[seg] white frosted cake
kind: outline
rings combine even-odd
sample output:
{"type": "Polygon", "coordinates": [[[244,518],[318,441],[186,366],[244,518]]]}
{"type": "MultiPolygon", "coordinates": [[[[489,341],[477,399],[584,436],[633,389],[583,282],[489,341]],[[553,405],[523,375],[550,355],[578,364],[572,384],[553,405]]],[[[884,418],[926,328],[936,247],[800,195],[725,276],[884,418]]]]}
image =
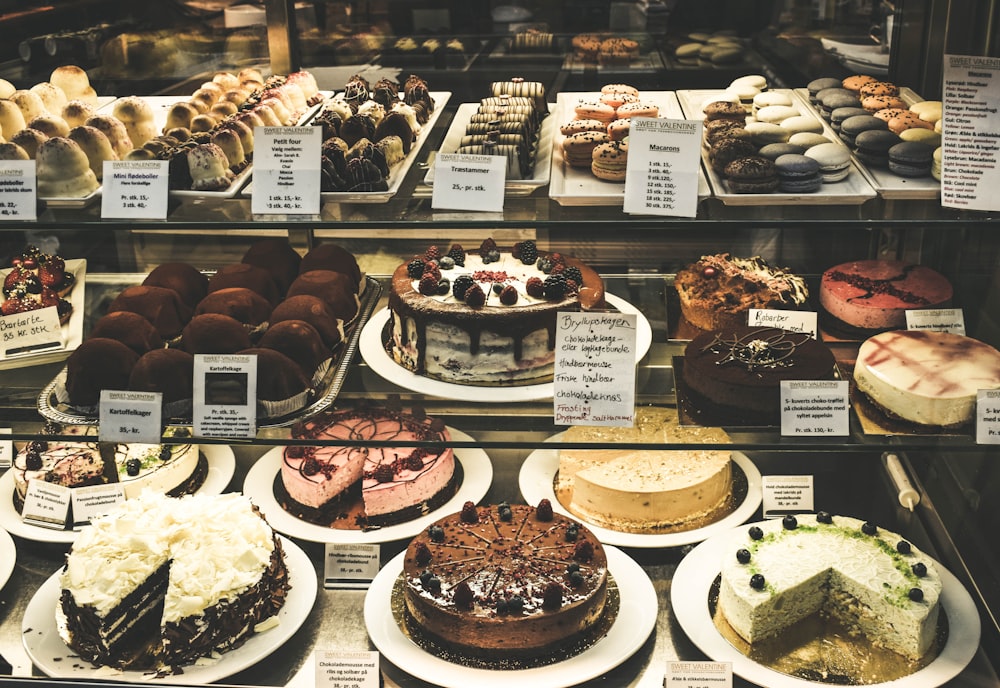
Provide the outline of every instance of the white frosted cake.
{"type": "Polygon", "coordinates": [[[562,441],[566,443],[606,443],[612,448],[588,450],[560,449],[557,491],[570,495],[567,509],[590,523],[617,530],[645,532],[682,524],[710,514],[724,506],[731,496],[733,484],[730,452],[710,449],[679,450],[617,449],[614,444],[728,444],[732,440],[720,428],[680,427],[674,410],[644,407],[637,410],[634,428],[575,426],[565,431],[562,441]]]}
{"type": "Polygon", "coordinates": [[[880,409],[890,416],[926,426],[956,427],[971,421],[974,414],[978,389],[1000,389],[1000,351],[974,338],[941,332],[904,330],[886,332],[867,339],[860,347],[854,371],[854,381],[858,390],[880,409]]]}
{"type": "Polygon", "coordinates": [[[871,642],[912,659],[923,657],[932,646],[937,628],[942,583],[934,561],[898,535],[854,518],[820,514],[791,516],[742,528],[725,550],[718,603],[723,615],[738,635],[751,644],[774,636],[798,621],[819,612],[830,615],[871,642]]]}
{"type": "Polygon", "coordinates": [[[126,499],[135,498],[145,490],[176,496],[194,491],[204,480],[207,466],[200,466],[200,449],[198,445],[186,444],[163,445],[130,443],[114,445],[114,457],[119,481],[123,483],[126,499]]]}

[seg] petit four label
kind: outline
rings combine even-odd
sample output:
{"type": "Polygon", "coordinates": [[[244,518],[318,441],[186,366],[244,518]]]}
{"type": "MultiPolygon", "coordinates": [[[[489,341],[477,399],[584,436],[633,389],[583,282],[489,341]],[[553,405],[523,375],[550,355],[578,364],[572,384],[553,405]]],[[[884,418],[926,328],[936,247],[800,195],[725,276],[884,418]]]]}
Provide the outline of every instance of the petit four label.
{"type": "Polygon", "coordinates": [[[36,351],[41,347],[54,349],[64,347],[57,306],[48,307],[0,317],[0,353],[5,356],[28,350],[36,351]]]}
{"type": "Polygon", "coordinates": [[[380,684],[379,655],[378,651],[326,651],[318,650],[315,654],[315,679],[314,684],[316,688],[378,688],[380,684]]]}
{"type": "Polygon", "coordinates": [[[322,127],[255,127],[254,165],[251,210],[254,214],[300,214],[318,215],[320,211],[320,197],[322,127]]]}
{"type": "Polygon", "coordinates": [[[664,687],[669,688],[732,688],[733,682],[732,664],[728,662],[690,661],[667,661],[664,687]]]}
{"type": "Polygon", "coordinates": [[[697,213],[700,152],[703,125],[701,121],[638,117],[632,119],[629,130],[623,210],[627,213],[695,217],[697,213]]]}
{"type": "Polygon", "coordinates": [[[981,444],[1000,444],[1000,390],[978,390],[977,395],[976,418],[976,443],[981,444]]]}
{"type": "Polygon", "coordinates": [[[432,209],[498,212],[503,210],[507,160],[504,156],[456,154],[438,154],[434,161],[435,180],[432,195],[432,209]]]}
{"type": "Polygon", "coordinates": [[[37,220],[36,162],[34,160],[22,161],[5,160],[0,162],[0,221],[9,220],[37,220]]]}
{"type": "Polygon", "coordinates": [[[813,311],[802,311],[767,309],[748,309],[748,325],[752,327],[760,326],[765,327],[774,327],[788,331],[809,334],[814,340],[817,336],[817,313],[813,311]]]}
{"type": "Polygon", "coordinates": [[[555,351],[556,355],[554,374],[554,424],[559,425],[585,424],[589,425],[630,427],[634,424],[636,351],[636,315],[616,312],[559,312],[557,321],[555,351]]]}
{"type": "Polygon", "coordinates": [[[21,515],[23,521],[30,524],[57,530],[64,530],[72,497],[72,492],[71,488],[37,479],[30,479],[28,483],[21,515]]]}
{"type": "Polygon", "coordinates": [[[367,588],[378,572],[380,567],[380,549],[378,545],[364,544],[327,544],[325,549],[324,584],[326,588],[367,588]]]}
{"type": "Polygon", "coordinates": [[[256,435],[257,383],[257,355],[238,355],[197,354],[194,358],[193,432],[196,437],[236,438],[253,439],[256,435]]]}
{"type": "Polygon", "coordinates": [[[111,483],[107,484],[72,488],[72,499],[74,527],[80,527],[105,514],[114,506],[125,500],[124,486],[120,483],[111,483]]]}
{"type": "Polygon", "coordinates": [[[781,424],[781,435],[786,436],[849,436],[849,386],[847,381],[791,381],[785,380],[780,382],[781,424]]]}
{"type": "Polygon", "coordinates": [[[812,512],[814,508],[814,480],[812,475],[767,475],[762,477],[762,510],[765,518],[773,518],[795,513],[812,512]]]}
{"type": "Polygon", "coordinates": [[[167,218],[169,189],[169,160],[145,161],[117,161],[104,161],[101,213],[102,218],[162,219],[167,218]]]}
{"type": "Polygon", "coordinates": [[[156,444],[160,442],[162,406],[162,393],[130,391],[102,390],[99,403],[99,437],[101,441],[156,444]]]}
{"type": "Polygon", "coordinates": [[[905,310],[906,326],[907,330],[930,330],[946,332],[962,336],[966,334],[963,309],[921,309],[919,310],[905,310]]]}

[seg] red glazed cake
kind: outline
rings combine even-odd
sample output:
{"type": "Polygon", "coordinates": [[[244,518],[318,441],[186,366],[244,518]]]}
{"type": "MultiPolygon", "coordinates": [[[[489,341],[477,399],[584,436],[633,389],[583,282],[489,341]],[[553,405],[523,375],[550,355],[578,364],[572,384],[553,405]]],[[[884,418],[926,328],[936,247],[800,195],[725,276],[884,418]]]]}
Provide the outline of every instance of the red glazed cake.
{"type": "Polygon", "coordinates": [[[407,548],[403,565],[405,607],[420,631],[443,645],[465,653],[500,659],[525,659],[552,653],[588,631],[600,618],[606,605],[608,580],[606,554],[600,542],[585,526],[552,511],[551,503],[544,499],[537,508],[524,505],[477,506],[468,501],[460,512],[439,520],[415,537],[407,548]]]}

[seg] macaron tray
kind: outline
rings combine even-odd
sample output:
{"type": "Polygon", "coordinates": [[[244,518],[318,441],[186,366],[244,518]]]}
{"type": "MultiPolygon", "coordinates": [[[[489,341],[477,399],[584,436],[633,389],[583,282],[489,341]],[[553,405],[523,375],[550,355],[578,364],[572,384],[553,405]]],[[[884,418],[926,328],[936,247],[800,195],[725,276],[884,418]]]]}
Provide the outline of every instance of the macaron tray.
{"type": "MultiPolygon", "coordinates": [[[[712,194],[726,205],[735,206],[796,205],[859,205],[875,197],[877,193],[852,158],[847,176],[841,181],[821,184],[817,191],[808,193],[788,193],[779,190],[771,193],[733,193],[727,182],[710,164],[708,145],[702,144],[703,167],[712,189],[712,194]]],[[[704,120],[703,105],[714,95],[723,93],[722,89],[699,89],[695,90],[677,90],[677,97],[686,119],[704,120]]],[[[788,95],[800,115],[813,118],[823,126],[825,135],[831,142],[843,145],[839,138],[825,125],[817,114],[789,90],[781,89],[770,90],[788,95]]]]}
{"type": "MultiPolygon", "coordinates": [[[[359,347],[362,330],[370,318],[381,295],[381,283],[373,277],[364,277],[364,289],[361,294],[358,312],[352,321],[345,324],[344,340],[333,350],[333,361],[319,382],[313,386],[302,406],[296,410],[279,416],[264,416],[258,407],[257,428],[285,427],[307,419],[331,407],[339,394],[359,347]]],[[[79,409],[66,403],[65,384],[66,369],[64,366],[42,390],[37,399],[38,412],[47,420],[70,425],[95,425],[99,423],[97,409],[79,409]]],[[[186,413],[181,413],[162,419],[165,425],[191,426],[192,420],[189,407],[186,413]]],[[[115,283],[123,287],[132,284],[141,284],[146,274],[120,275],[123,281],[115,283]]],[[[82,285],[77,285],[82,295],[82,285]]]]}
{"type": "MultiPolygon", "coordinates": [[[[886,199],[937,199],[940,194],[940,182],[932,176],[914,177],[903,177],[888,170],[867,165],[851,152],[855,164],[879,195],[886,199]]],[[[907,87],[900,87],[899,96],[908,106],[925,100],[907,87]]],[[[809,101],[808,89],[795,89],[794,93],[809,109],[815,112],[815,107],[809,101]]],[[[825,120],[824,125],[828,135],[837,135],[825,120]]]]}

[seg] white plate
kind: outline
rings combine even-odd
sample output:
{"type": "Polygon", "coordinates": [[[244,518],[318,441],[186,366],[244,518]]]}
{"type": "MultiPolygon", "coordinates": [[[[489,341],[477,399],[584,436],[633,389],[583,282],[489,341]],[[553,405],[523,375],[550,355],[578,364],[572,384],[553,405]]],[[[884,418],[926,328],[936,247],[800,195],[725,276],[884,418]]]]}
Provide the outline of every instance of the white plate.
{"type": "MultiPolygon", "coordinates": [[[[729,192],[727,183],[711,166],[708,156],[708,146],[702,145],[702,167],[710,182],[713,194],[725,204],[731,206],[806,205],[859,205],[877,195],[866,177],[852,159],[848,177],[838,182],[821,184],[819,190],[813,193],[793,194],[783,192],[742,194],[729,192]]],[[[724,91],[707,89],[703,90],[678,90],[677,94],[681,107],[689,119],[704,119],[702,105],[706,99],[724,91]]],[[[772,89],[778,93],[784,93],[789,96],[801,115],[810,116],[824,125],[824,134],[833,142],[843,145],[841,139],[829,129],[815,111],[800,101],[790,89],[772,89]]]]}
{"type": "Polygon", "coordinates": [[[10,535],[5,530],[0,530],[0,591],[4,587],[14,570],[16,558],[16,547],[10,535]]]}
{"type": "Polygon", "coordinates": [[[81,659],[60,639],[56,624],[56,609],[61,591],[59,570],[45,581],[28,603],[22,620],[22,642],[34,665],[49,677],[96,680],[118,680],[147,684],[205,684],[223,679],[251,666],[280,648],[301,626],[313,609],[318,589],[318,581],[312,561],[305,552],[289,540],[282,538],[290,586],[285,603],[278,613],[279,625],[251,637],[240,647],[223,654],[217,661],[183,666],[183,673],[158,678],[145,671],[120,671],[106,667],[96,668],[81,659]]]}
{"type": "MultiPolygon", "coordinates": [[[[486,494],[492,482],[493,468],[489,456],[480,448],[455,448],[454,453],[463,470],[463,480],[455,495],[439,508],[410,521],[365,531],[329,528],[304,521],[284,510],[275,498],[273,484],[280,469],[284,447],[275,447],[258,459],[248,473],[244,483],[244,492],[263,513],[272,527],[286,535],[308,541],[333,544],[375,544],[411,538],[438,519],[439,515],[459,511],[465,501],[479,502],[486,494]]],[[[448,428],[453,440],[461,442],[474,442],[472,437],[453,428],[448,428]]]]}
{"type": "MultiPolygon", "coordinates": [[[[747,495],[732,513],[711,524],[691,530],[656,534],[628,533],[601,527],[588,522],[566,509],[555,495],[554,481],[559,465],[559,449],[535,449],[524,461],[519,472],[519,488],[524,501],[529,504],[537,504],[542,499],[549,499],[555,510],[571,518],[582,520],[602,543],[621,547],[646,548],[675,547],[697,543],[719,532],[727,531],[743,523],[753,515],[762,500],[761,474],[753,462],[741,452],[732,452],[732,459],[747,477],[747,495]]],[[[558,433],[545,441],[559,443],[565,433],[558,433]]]]}
{"type": "MultiPolygon", "coordinates": [[[[533,384],[505,386],[494,385],[484,386],[450,383],[415,374],[394,361],[383,346],[382,331],[390,315],[388,308],[384,308],[371,316],[361,333],[360,351],[366,364],[387,381],[409,390],[428,395],[459,401],[486,403],[506,403],[545,400],[552,398],[554,391],[553,382],[533,384]]],[[[619,297],[605,293],[606,302],[623,313],[635,313],[637,317],[636,330],[636,359],[637,363],[646,355],[652,343],[652,331],[647,318],[633,306],[619,297]]]]}
{"type": "MultiPolygon", "coordinates": [[[[74,274],[76,282],[67,296],[73,309],[68,322],[61,327],[63,348],[32,352],[17,353],[6,357],[0,351],[0,370],[4,370],[46,364],[65,360],[82,343],[85,312],[85,284],[87,263],[85,259],[71,259],[65,261],[66,271],[74,274]]],[[[3,269],[0,273],[0,282],[11,271],[3,269]]]]}
{"type": "MultiPolygon", "coordinates": [[[[686,634],[702,652],[715,661],[732,663],[733,673],[755,684],[772,688],[813,688],[831,685],[786,675],[752,661],[725,639],[717,629],[711,616],[709,605],[710,590],[719,573],[723,557],[735,533],[731,531],[718,534],[698,545],[681,560],[673,576],[671,587],[671,603],[675,616],[686,634]]],[[[928,665],[912,674],[887,682],[870,685],[897,688],[930,688],[941,685],[958,675],[978,651],[980,636],[980,618],[972,598],[956,577],[935,561],[944,587],[940,600],[948,620],[949,630],[947,641],[940,654],[928,665]]]]}
{"type": "MultiPolygon", "coordinates": [[[[0,479],[0,527],[11,534],[31,541],[67,544],[74,543],[78,530],[57,530],[34,525],[24,522],[13,504],[14,481],[13,469],[9,469],[0,479]]],[[[235,472],[235,457],[231,448],[227,445],[207,445],[200,445],[200,449],[205,455],[208,462],[208,473],[202,485],[196,492],[206,494],[221,494],[227,487],[235,472]]]]}
{"type": "MultiPolygon", "coordinates": [[[[564,206],[621,206],[624,200],[625,183],[604,181],[597,178],[587,168],[576,168],[565,165],[562,155],[562,142],[565,137],[559,133],[559,127],[575,118],[574,109],[579,102],[598,100],[601,94],[597,92],[567,92],[557,94],[552,152],[553,159],[549,197],[564,206]]],[[[640,100],[659,106],[659,117],[683,120],[684,115],[673,91],[640,91],[640,100]]],[[[703,172],[699,171],[698,190],[698,199],[707,198],[711,192],[703,172]]]]}
{"type": "MultiPolygon", "coordinates": [[[[551,111],[553,104],[549,104],[550,114],[541,121],[536,142],[532,177],[525,179],[507,179],[505,183],[505,195],[512,196],[529,195],[536,189],[546,185],[550,182],[551,160],[554,133],[556,126],[551,111]]],[[[439,148],[440,153],[454,153],[458,149],[472,115],[478,111],[479,103],[462,103],[459,107],[439,148]]],[[[424,178],[424,183],[432,186],[434,182],[435,168],[432,159],[429,163],[429,168],[424,178]]]]}
{"type": "Polygon", "coordinates": [[[391,610],[391,593],[397,578],[402,571],[405,551],[390,560],[375,577],[365,597],[364,618],[370,639],[386,659],[412,676],[448,688],[509,688],[518,684],[535,688],[558,688],[575,685],[608,672],[627,660],[644,644],[655,627],[658,609],[657,594],[646,572],[626,554],[613,547],[606,547],[609,574],[615,579],[620,595],[620,607],[618,615],[606,636],[576,656],[542,667],[508,670],[474,668],[453,663],[428,653],[405,636],[399,628],[391,610]]]}

